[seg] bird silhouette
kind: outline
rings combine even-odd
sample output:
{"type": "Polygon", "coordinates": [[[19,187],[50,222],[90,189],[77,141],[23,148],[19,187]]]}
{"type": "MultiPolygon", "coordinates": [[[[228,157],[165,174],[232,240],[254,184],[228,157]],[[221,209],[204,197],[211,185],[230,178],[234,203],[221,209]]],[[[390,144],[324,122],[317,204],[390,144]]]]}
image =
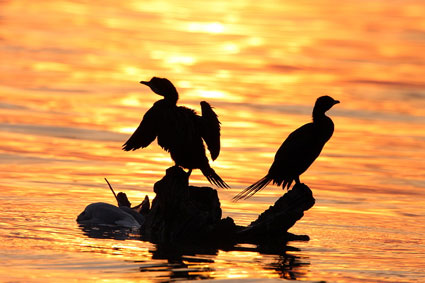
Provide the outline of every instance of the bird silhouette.
{"type": "Polygon", "coordinates": [[[189,169],[189,177],[193,169],[199,168],[210,183],[222,188],[227,188],[229,187],[214,170],[209,164],[205,151],[204,140],[211,155],[212,160],[216,159],[220,152],[220,123],[216,114],[208,103],[204,101],[200,103],[202,112],[202,116],[197,115],[195,111],[183,106],[177,106],[178,97],[178,93],[175,87],[168,79],[164,78],[153,77],[150,81],[142,81],[139,83],[149,86],[152,91],[164,98],[156,102],[145,114],[139,126],[123,146],[123,150],[128,151],[146,147],[157,138],[157,142],[165,151],[169,152],[176,165],[189,169]]]}
{"type": "Polygon", "coordinates": [[[267,175],[252,185],[246,188],[234,197],[233,200],[236,201],[249,198],[257,192],[265,187],[271,182],[279,186],[283,183],[282,189],[289,189],[293,182],[300,183],[299,176],[306,171],[309,167],[320,154],[325,144],[332,136],[334,129],[334,125],[331,119],[325,114],[331,107],[340,102],[329,96],[321,96],[316,101],[313,111],[313,122],[304,125],[292,132],[282,144],[275,155],[274,161],[269,170],[267,175]]]}

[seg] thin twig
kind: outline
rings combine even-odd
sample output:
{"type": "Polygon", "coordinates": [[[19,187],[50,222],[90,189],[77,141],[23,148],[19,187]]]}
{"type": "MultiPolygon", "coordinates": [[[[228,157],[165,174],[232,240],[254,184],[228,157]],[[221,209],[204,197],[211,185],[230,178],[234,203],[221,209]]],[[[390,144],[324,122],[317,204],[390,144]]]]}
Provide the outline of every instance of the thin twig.
{"type": "Polygon", "coordinates": [[[113,194],[117,202],[119,203],[117,196],[115,192],[109,182],[106,178],[104,178],[113,194]]]}

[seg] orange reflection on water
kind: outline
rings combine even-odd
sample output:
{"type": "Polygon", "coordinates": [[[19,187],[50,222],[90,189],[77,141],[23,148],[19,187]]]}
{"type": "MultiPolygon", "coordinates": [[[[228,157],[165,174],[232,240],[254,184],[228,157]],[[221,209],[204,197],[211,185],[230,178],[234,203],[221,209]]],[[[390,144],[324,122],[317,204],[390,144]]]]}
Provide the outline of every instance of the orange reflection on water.
{"type": "MultiPolygon", "coordinates": [[[[70,270],[78,269],[80,280],[117,280],[114,276],[129,280],[143,279],[137,265],[127,262],[136,258],[151,263],[157,263],[147,251],[149,244],[133,240],[118,244],[114,239],[91,239],[75,227],[74,219],[87,203],[98,201],[114,202],[103,178],[107,176],[116,190],[126,191],[133,203],[141,202],[146,194],[154,198],[153,185],[173,163],[168,154],[154,143],[146,149],[130,152],[121,152],[121,145],[138,125],[143,115],[159,97],[137,82],[155,75],[169,78],[180,91],[180,103],[200,111],[199,101],[207,100],[214,106],[222,123],[222,149],[219,159],[211,164],[233,189],[219,190],[224,216],[232,216],[238,224],[249,224],[282,193],[281,189],[271,185],[249,200],[235,204],[231,200],[236,193],[265,175],[280,144],[296,128],[311,121],[311,112],[316,97],[329,94],[342,102],[329,112],[335,124],[335,133],[317,160],[301,178],[314,192],[317,203],[293,229],[298,233],[311,235],[311,242],[299,244],[309,270],[299,269],[300,279],[346,282],[381,280],[411,282],[421,276],[414,270],[423,270],[424,263],[419,260],[423,217],[425,154],[424,150],[425,98],[423,40],[425,7],[421,1],[411,0],[401,3],[385,1],[333,3],[327,0],[290,2],[284,1],[216,1],[201,4],[187,1],[78,2],[53,0],[43,3],[12,1],[1,3],[0,86],[0,176],[2,180],[0,201],[4,214],[0,221],[3,257],[10,264],[0,270],[1,279],[16,272],[16,280],[47,277],[66,280],[70,270]],[[95,268],[86,258],[96,262],[114,275],[95,268]],[[127,267],[111,268],[124,262],[127,267]],[[396,244],[403,252],[391,250],[396,244]]],[[[209,269],[202,266],[200,273],[207,278],[246,278],[283,276],[268,263],[278,259],[254,253],[219,251],[209,269]]],[[[199,170],[194,170],[190,182],[194,185],[209,185],[199,170]]],[[[167,267],[148,278],[172,276],[167,267]]]]}

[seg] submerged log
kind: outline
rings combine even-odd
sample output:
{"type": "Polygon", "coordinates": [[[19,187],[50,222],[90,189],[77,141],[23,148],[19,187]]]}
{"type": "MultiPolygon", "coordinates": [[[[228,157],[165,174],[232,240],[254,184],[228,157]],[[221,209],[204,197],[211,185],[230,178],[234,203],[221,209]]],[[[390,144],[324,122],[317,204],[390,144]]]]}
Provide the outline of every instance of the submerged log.
{"type": "Polygon", "coordinates": [[[188,175],[179,167],[174,166],[166,170],[166,175],[153,186],[156,196],[141,228],[141,232],[143,239],[156,243],[188,243],[211,244],[219,246],[227,246],[239,243],[251,243],[259,245],[284,242],[294,239],[307,240],[307,236],[297,237],[286,231],[291,227],[303,216],[305,211],[311,208],[315,202],[311,190],[304,184],[298,184],[276,201],[276,203],[263,213],[247,227],[237,226],[231,217],[222,219],[222,213],[216,189],[207,187],[194,187],[188,185],[188,175]]]}

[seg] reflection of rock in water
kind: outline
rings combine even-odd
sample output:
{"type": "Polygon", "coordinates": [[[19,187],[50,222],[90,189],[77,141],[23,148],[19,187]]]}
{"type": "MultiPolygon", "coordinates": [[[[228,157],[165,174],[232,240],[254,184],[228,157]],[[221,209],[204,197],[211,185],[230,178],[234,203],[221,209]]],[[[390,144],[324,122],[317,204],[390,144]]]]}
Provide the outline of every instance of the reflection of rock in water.
{"type": "Polygon", "coordinates": [[[296,280],[305,277],[308,270],[304,267],[309,265],[309,263],[301,261],[300,257],[293,255],[284,254],[278,257],[276,261],[272,263],[265,266],[266,269],[270,269],[274,270],[278,273],[280,277],[289,280],[296,280]]]}
{"type": "Polygon", "coordinates": [[[156,276],[163,278],[165,283],[166,282],[178,280],[199,280],[212,279],[211,273],[215,269],[211,269],[208,265],[209,263],[213,263],[213,261],[199,257],[178,256],[171,254],[169,256],[162,258],[154,258],[162,262],[158,264],[150,264],[152,263],[142,264],[139,268],[140,272],[153,272],[157,273],[159,272],[164,273],[164,275],[156,276]],[[163,261],[164,259],[168,261],[165,264],[163,261]]]}
{"type": "MultiPolygon", "coordinates": [[[[151,263],[140,264],[140,272],[159,272],[163,273],[164,280],[169,279],[189,280],[200,279],[213,279],[218,270],[222,269],[224,264],[230,268],[231,262],[216,262],[215,259],[219,250],[206,245],[202,246],[186,245],[175,245],[157,244],[155,249],[150,251],[152,254],[152,260],[158,260],[159,264],[151,263]]],[[[264,252],[254,245],[238,245],[224,251],[234,251],[250,253],[257,252],[264,255],[262,261],[250,262],[248,258],[246,262],[238,261],[236,268],[249,268],[258,265],[267,270],[274,270],[282,278],[290,280],[295,280],[300,279],[306,276],[308,263],[302,261],[300,257],[296,256],[298,249],[285,245],[279,250],[264,252]],[[286,252],[291,250],[291,255],[286,252]],[[241,266],[244,264],[248,265],[245,267],[241,266]]]]}
{"type": "Polygon", "coordinates": [[[126,240],[131,239],[136,240],[140,239],[139,229],[130,228],[126,227],[112,226],[99,225],[89,224],[81,224],[79,225],[85,236],[92,238],[105,239],[126,240]]]}

